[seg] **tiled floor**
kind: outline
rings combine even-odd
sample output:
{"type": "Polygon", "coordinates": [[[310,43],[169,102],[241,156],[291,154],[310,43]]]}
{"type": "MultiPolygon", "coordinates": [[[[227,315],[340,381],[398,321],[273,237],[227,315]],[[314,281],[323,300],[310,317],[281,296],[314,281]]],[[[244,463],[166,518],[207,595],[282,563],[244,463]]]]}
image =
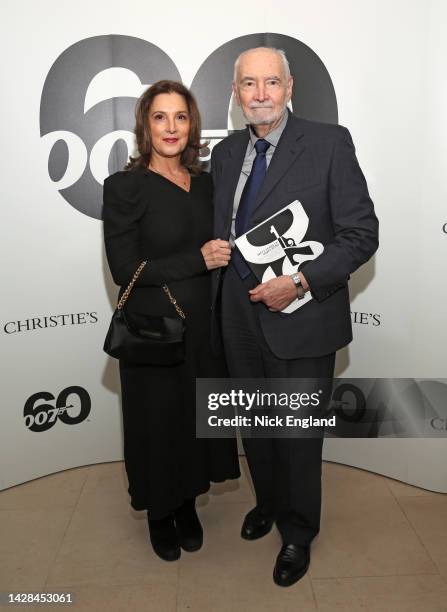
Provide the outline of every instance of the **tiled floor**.
{"type": "Polygon", "coordinates": [[[293,587],[282,589],[273,584],[271,575],[280,540],[276,530],[259,541],[245,542],[238,535],[244,514],[253,506],[253,497],[245,460],[242,458],[243,476],[239,482],[217,485],[199,500],[199,513],[205,529],[205,546],[197,553],[183,553],[179,562],[165,563],[154,555],[148,541],[145,513],[133,512],[128,505],[124,468],[121,462],[75,469],[27,483],[0,493],[0,591],[73,592],[76,602],[73,606],[51,606],[44,609],[123,612],[192,610],[202,612],[298,611],[447,612],[447,495],[431,493],[354,468],[330,463],[324,463],[324,500],[321,533],[313,544],[311,568],[307,575],[293,587]]]}

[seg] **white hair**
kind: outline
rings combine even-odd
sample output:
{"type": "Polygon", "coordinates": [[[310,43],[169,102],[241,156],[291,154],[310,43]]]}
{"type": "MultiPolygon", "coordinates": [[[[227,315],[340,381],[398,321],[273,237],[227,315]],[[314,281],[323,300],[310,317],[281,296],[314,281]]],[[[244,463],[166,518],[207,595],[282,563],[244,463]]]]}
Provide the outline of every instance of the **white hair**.
{"type": "Polygon", "coordinates": [[[257,47],[243,51],[237,58],[234,64],[233,82],[236,83],[237,81],[237,76],[241,57],[250,52],[260,50],[267,50],[276,53],[280,58],[282,62],[286,79],[287,81],[291,75],[289,63],[284,50],[272,47],[257,47]]]}

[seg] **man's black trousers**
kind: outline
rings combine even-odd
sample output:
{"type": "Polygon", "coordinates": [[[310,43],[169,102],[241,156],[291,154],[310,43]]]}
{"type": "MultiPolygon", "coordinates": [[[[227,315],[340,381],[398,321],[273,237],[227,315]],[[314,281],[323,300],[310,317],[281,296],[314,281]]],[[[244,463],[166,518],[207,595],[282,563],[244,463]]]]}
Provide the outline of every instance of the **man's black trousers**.
{"type": "MultiPolygon", "coordinates": [[[[323,440],[321,436],[304,438],[297,437],[273,438],[244,438],[244,447],[256,494],[256,508],[260,514],[274,518],[285,544],[308,545],[319,531],[321,510],[321,461],[323,440]]],[[[332,379],[334,371],[335,353],[316,358],[280,359],[273,354],[266,343],[258,318],[259,309],[266,306],[251,303],[248,296],[248,290],[253,288],[259,283],[252,274],[243,281],[230,263],[224,275],[222,291],[222,331],[225,350],[230,376],[240,378],[311,378],[332,379]]]]}

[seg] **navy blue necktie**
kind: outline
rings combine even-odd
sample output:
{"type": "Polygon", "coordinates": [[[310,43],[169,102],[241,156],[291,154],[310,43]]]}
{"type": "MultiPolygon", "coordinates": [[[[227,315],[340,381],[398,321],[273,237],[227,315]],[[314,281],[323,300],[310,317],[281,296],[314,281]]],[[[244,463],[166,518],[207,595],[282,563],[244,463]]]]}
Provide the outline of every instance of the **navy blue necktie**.
{"type": "MultiPolygon", "coordinates": [[[[247,232],[250,227],[251,216],[255,201],[264,179],[267,171],[266,152],[271,144],[263,139],[258,139],[255,144],[256,156],[249,176],[244,187],[240,200],[235,221],[235,229],[236,237],[247,232]]],[[[252,272],[236,247],[233,252],[232,262],[242,280],[247,277],[252,272]]]]}

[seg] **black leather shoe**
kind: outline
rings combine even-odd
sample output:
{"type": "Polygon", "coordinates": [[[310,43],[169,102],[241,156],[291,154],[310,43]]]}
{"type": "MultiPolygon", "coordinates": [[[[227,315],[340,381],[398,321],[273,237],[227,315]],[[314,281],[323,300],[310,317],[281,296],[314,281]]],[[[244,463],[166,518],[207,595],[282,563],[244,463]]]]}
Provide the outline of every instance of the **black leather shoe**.
{"type": "Polygon", "coordinates": [[[277,585],[285,587],[292,585],[305,575],[309,567],[310,561],[310,546],[299,546],[292,544],[282,546],[276,562],[273,574],[273,580],[277,585]]]}
{"type": "Polygon", "coordinates": [[[180,558],[181,551],[178,539],[173,517],[172,515],[160,520],[153,520],[149,518],[149,512],[148,514],[148,520],[150,540],[155,553],[162,559],[166,561],[174,561],[180,558]]]}
{"type": "Polygon", "coordinates": [[[193,552],[198,550],[202,547],[203,541],[203,530],[195,508],[195,499],[190,500],[186,500],[184,504],[178,509],[174,511],[174,516],[177,532],[178,540],[182,549],[188,552],[193,552]]]}
{"type": "Polygon", "coordinates": [[[262,516],[255,508],[248,513],[245,518],[241,530],[241,538],[248,540],[254,540],[262,537],[271,531],[273,524],[273,518],[262,516]]]}

